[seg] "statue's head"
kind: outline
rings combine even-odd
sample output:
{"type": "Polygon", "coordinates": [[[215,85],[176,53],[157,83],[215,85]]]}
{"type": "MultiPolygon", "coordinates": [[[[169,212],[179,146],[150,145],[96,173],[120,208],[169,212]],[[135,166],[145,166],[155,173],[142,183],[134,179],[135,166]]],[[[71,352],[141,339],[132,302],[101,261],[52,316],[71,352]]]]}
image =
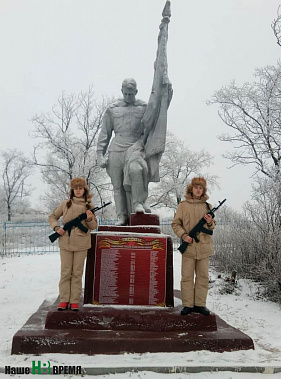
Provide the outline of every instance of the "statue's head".
{"type": "Polygon", "coordinates": [[[135,102],[135,98],[138,91],[137,89],[137,85],[136,81],[132,78],[126,78],[128,79],[124,79],[122,83],[122,87],[121,91],[123,95],[123,98],[126,103],[130,104],[135,102]]]}

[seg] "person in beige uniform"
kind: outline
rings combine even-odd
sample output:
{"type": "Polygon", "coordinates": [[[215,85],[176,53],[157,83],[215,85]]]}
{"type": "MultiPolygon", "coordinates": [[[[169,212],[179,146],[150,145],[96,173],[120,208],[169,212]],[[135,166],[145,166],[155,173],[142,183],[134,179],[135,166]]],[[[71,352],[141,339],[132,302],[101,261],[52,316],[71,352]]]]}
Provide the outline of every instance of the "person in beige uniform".
{"type": "Polygon", "coordinates": [[[59,242],[61,263],[61,275],[59,285],[60,303],[57,310],[66,310],[69,305],[71,310],[75,311],[79,310],[79,304],[82,288],[82,279],[84,264],[88,249],[91,247],[91,238],[90,231],[96,229],[97,225],[97,220],[94,214],[89,210],[93,208],[91,201],[91,195],[89,192],[89,188],[84,178],[80,177],[71,180],[70,185],[69,200],[63,200],[59,206],[49,216],[48,220],[50,225],[53,230],[60,234],[59,242]],[[63,224],[68,222],[86,212],[88,218],[81,223],[88,229],[87,234],[77,227],[73,227],[70,234],[60,227],[58,220],[62,217],[63,224]]]}
{"type": "Polygon", "coordinates": [[[192,312],[197,312],[207,316],[211,313],[206,307],[206,301],[209,285],[209,258],[213,253],[213,244],[211,235],[200,232],[198,235],[199,242],[197,243],[188,235],[189,231],[204,217],[206,221],[205,228],[212,230],[215,228],[215,222],[211,215],[206,214],[212,207],[207,202],[209,197],[207,194],[207,183],[204,177],[195,177],[187,187],[185,196],[186,200],[180,202],[171,225],[175,234],[184,241],[188,242],[188,246],[182,256],[181,287],[181,293],[183,309],[181,311],[181,315],[186,315],[192,312]]]}

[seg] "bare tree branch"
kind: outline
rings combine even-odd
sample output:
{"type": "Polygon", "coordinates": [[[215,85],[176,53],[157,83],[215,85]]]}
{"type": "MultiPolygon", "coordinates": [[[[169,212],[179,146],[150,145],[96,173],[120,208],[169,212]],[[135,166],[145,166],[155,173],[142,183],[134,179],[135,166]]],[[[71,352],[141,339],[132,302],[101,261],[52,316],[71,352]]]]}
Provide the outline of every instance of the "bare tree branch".
{"type": "Polygon", "coordinates": [[[280,11],[280,7],[279,5],[277,12],[277,18],[273,20],[273,21],[271,25],[272,28],[275,36],[277,40],[277,43],[280,47],[281,45],[281,18],[280,11]]]}
{"type": "Polygon", "coordinates": [[[212,163],[212,156],[203,150],[196,152],[189,150],[182,141],[168,131],[167,136],[166,147],[160,163],[160,184],[153,186],[150,190],[149,200],[155,207],[160,206],[164,206],[176,210],[177,206],[182,199],[183,195],[190,180],[191,175],[198,175],[206,177],[210,186],[217,186],[217,177],[204,172],[212,163]]]}
{"type": "MultiPolygon", "coordinates": [[[[96,147],[97,137],[101,127],[103,114],[108,105],[113,100],[103,99],[100,103],[96,101],[92,84],[87,91],[80,93],[77,97],[73,94],[67,95],[63,92],[56,105],[53,106],[51,114],[45,113],[33,117],[32,121],[34,125],[33,136],[41,141],[34,148],[33,156],[35,165],[41,169],[43,181],[48,185],[58,202],[68,194],[68,183],[73,177],[82,176],[86,179],[88,184],[93,183],[94,196],[100,196],[100,192],[105,191],[104,182],[108,183],[105,171],[100,169],[96,161],[96,147]]],[[[54,207],[53,202],[50,206],[50,200],[51,196],[47,196],[49,206],[54,207]]],[[[104,197],[109,196],[104,193],[104,197]]],[[[107,192],[109,187],[107,184],[107,192]]]]}
{"type": "Polygon", "coordinates": [[[220,106],[219,111],[219,117],[232,131],[228,134],[224,133],[219,136],[219,140],[232,143],[234,147],[234,151],[228,152],[223,156],[231,160],[233,164],[254,165],[256,173],[260,172],[269,177],[273,167],[278,171],[280,170],[281,150],[281,135],[280,131],[281,113],[281,65],[279,61],[277,67],[270,66],[256,70],[255,74],[256,80],[252,83],[246,83],[241,87],[236,86],[235,81],[216,92],[207,104],[217,104],[220,106]]]}
{"type": "Polygon", "coordinates": [[[8,221],[10,221],[12,216],[12,209],[15,202],[19,199],[21,200],[26,197],[30,195],[30,190],[27,185],[26,181],[32,172],[32,162],[25,157],[23,153],[15,149],[13,150],[8,150],[1,153],[2,158],[4,162],[3,167],[3,171],[2,176],[4,184],[5,200],[7,207],[8,217],[8,221]]]}

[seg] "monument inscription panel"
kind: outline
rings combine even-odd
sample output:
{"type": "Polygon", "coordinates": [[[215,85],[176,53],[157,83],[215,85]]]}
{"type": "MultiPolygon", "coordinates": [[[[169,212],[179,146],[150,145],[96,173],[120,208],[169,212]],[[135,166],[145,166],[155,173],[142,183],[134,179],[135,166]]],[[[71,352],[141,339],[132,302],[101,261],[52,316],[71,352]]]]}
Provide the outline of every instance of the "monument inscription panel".
{"type": "Polygon", "coordinates": [[[142,305],[165,306],[166,286],[166,259],[167,243],[166,238],[157,236],[117,235],[108,235],[105,234],[97,236],[96,251],[93,297],[93,304],[99,304],[142,305]]]}

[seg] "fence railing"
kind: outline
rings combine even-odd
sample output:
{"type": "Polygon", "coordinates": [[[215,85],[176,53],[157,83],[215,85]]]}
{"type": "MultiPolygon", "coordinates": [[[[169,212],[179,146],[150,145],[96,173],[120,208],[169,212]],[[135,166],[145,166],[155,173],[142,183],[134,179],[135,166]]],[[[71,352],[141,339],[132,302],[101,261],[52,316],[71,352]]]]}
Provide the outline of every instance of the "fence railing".
{"type": "MultiPolygon", "coordinates": [[[[33,222],[3,222],[2,227],[0,230],[0,253],[2,256],[7,255],[23,254],[46,253],[55,252],[59,251],[58,241],[51,243],[48,236],[53,233],[47,221],[35,221],[33,222]]],[[[172,220],[164,220],[160,222],[161,232],[172,236],[175,246],[179,244],[179,239],[174,234],[170,225],[172,220]]],[[[114,225],[117,220],[99,220],[99,225],[114,225]]]]}

